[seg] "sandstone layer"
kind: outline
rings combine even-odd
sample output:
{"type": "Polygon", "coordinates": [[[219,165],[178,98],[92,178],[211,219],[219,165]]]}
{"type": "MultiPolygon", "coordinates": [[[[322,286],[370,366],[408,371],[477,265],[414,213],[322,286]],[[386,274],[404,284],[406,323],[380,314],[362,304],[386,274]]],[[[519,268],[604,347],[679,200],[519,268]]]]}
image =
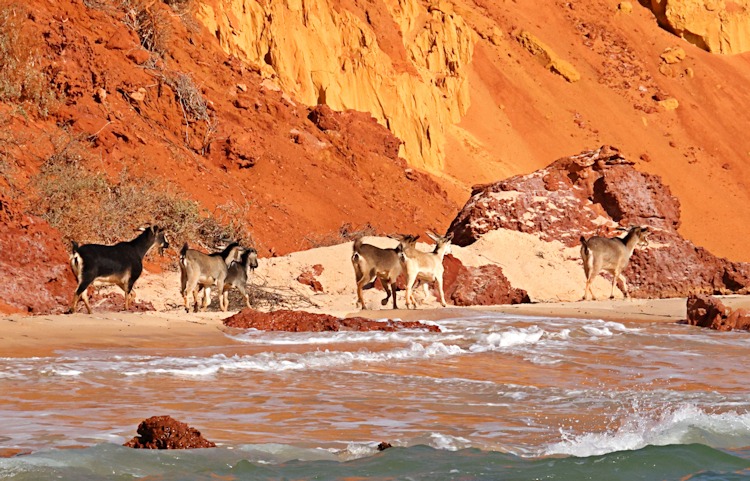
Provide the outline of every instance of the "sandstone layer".
{"type": "Polygon", "coordinates": [[[650,0],[650,7],[663,27],[698,47],[713,53],[730,54],[738,54],[750,50],[750,3],[746,0],[650,0]]]}
{"type": "Polygon", "coordinates": [[[264,2],[249,0],[202,2],[197,18],[216,36],[224,50],[252,65],[265,77],[274,80],[286,92],[307,105],[327,105],[336,110],[356,110],[369,112],[403,141],[403,155],[411,165],[435,172],[443,170],[447,126],[458,122],[469,106],[468,65],[471,61],[476,35],[448,1],[431,1],[427,5],[416,0],[391,0],[362,4],[358,2],[329,0],[314,2],[295,0],[264,2]]]}

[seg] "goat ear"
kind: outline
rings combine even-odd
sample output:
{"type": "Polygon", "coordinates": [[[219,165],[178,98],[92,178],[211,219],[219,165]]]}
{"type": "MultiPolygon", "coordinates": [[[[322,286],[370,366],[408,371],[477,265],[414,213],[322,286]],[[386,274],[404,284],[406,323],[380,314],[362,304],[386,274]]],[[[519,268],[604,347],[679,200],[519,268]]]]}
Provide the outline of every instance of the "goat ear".
{"type": "Polygon", "coordinates": [[[445,237],[445,238],[447,241],[451,241],[453,238],[453,233],[451,232],[452,233],[448,233],[445,237]]]}
{"type": "Polygon", "coordinates": [[[437,242],[439,238],[436,234],[431,231],[426,231],[427,236],[434,241],[437,242]]]}

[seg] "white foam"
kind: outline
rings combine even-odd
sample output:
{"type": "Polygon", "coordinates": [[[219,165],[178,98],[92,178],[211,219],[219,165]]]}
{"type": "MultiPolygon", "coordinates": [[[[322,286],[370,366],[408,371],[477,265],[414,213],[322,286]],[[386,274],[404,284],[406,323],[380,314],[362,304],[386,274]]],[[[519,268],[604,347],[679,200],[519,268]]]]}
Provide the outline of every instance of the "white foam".
{"type": "Polygon", "coordinates": [[[473,345],[468,349],[473,352],[483,352],[496,350],[506,348],[538,343],[546,331],[535,325],[527,328],[511,328],[498,332],[494,332],[481,336],[478,342],[473,345]]]}
{"type": "Polygon", "coordinates": [[[438,433],[431,433],[431,445],[433,448],[452,451],[455,451],[466,448],[471,446],[471,442],[467,439],[459,436],[455,436],[438,433]]]}
{"type": "Polygon", "coordinates": [[[423,330],[389,332],[373,331],[368,332],[348,331],[342,331],[319,333],[272,333],[252,330],[238,334],[228,335],[231,339],[247,344],[264,345],[315,345],[341,343],[404,342],[413,342],[417,341],[428,342],[439,338],[442,342],[462,340],[465,336],[456,334],[446,335],[439,333],[430,333],[423,330]]]}
{"type": "Polygon", "coordinates": [[[612,332],[609,328],[605,327],[601,328],[593,326],[583,326],[583,330],[590,334],[594,336],[600,337],[604,337],[613,336],[612,332]]]}
{"type": "Polygon", "coordinates": [[[560,430],[562,441],[547,446],[542,455],[555,455],[560,454],[581,457],[595,456],[620,451],[640,449],[649,445],[660,446],[674,444],[700,443],[719,448],[741,447],[750,444],[750,413],[739,414],[735,412],[717,413],[708,413],[702,409],[690,404],[685,404],[673,409],[666,408],[658,412],[636,413],[625,419],[621,426],[613,431],[597,433],[587,433],[576,435],[560,430]]]}
{"type": "Polygon", "coordinates": [[[439,342],[428,344],[414,343],[404,348],[382,351],[371,351],[364,349],[355,352],[320,350],[304,353],[274,353],[270,352],[247,356],[227,356],[220,354],[204,358],[191,357],[187,358],[168,357],[154,360],[143,366],[122,366],[120,371],[129,376],[156,374],[167,374],[194,377],[213,375],[223,370],[230,371],[247,371],[278,372],[296,370],[329,368],[350,365],[360,362],[373,363],[452,356],[464,353],[463,349],[455,345],[447,345],[439,342]]]}

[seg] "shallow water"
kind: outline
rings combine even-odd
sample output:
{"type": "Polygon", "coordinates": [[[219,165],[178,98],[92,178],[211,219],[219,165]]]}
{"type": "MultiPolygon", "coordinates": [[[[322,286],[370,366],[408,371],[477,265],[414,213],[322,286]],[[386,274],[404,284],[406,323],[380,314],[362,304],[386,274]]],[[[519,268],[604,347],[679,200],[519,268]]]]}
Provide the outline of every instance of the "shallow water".
{"type": "Polygon", "coordinates": [[[439,320],[443,333],[294,333],[236,332],[233,346],[162,350],[151,349],[63,351],[50,358],[0,358],[0,447],[32,453],[0,460],[0,479],[216,479],[336,479],[348,478],[400,479],[740,479],[750,475],[750,397],[746,386],[750,376],[745,362],[750,333],[720,333],[676,324],[521,317],[478,311],[467,318],[439,320]],[[215,449],[174,452],[147,452],[119,447],[134,435],[138,423],[149,416],[166,414],[195,428],[220,446],[215,449]],[[395,448],[377,452],[380,441],[390,442],[395,448]]]}

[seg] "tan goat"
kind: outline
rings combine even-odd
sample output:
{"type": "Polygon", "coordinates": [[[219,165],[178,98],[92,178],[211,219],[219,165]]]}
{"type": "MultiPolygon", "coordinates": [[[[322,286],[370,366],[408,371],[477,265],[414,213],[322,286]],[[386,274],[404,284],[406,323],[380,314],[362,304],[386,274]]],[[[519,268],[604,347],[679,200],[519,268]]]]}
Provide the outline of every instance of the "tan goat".
{"type": "Polygon", "coordinates": [[[216,285],[219,296],[219,306],[222,311],[226,311],[228,306],[224,303],[224,284],[228,274],[228,269],[233,261],[239,261],[244,249],[235,242],[226,247],[223,251],[215,253],[209,255],[189,248],[186,242],[180,252],[181,286],[181,292],[184,302],[185,308],[189,313],[188,296],[192,293],[194,301],[194,311],[198,311],[199,307],[204,311],[210,302],[210,287],[216,285]],[[203,295],[199,294],[200,288],[204,289],[203,295]]]}
{"type": "Polygon", "coordinates": [[[590,293],[592,299],[596,299],[591,289],[591,284],[594,278],[603,270],[612,274],[612,285],[610,299],[614,298],[614,290],[618,277],[623,283],[623,293],[626,298],[629,297],[626,280],[622,273],[626,267],[634,250],[638,246],[648,246],[646,236],[649,232],[647,227],[636,226],[630,228],[624,238],[609,238],[594,236],[586,240],[584,236],[580,237],[581,247],[581,252],[586,280],[583,300],[587,300],[590,293]]]}
{"type": "MultiPolygon", "coordinates": [[[[353,253],[351,259],[355,274],[357,294],[357,305],[364,309],[366,308],[363,296],[364,287],[378,278],[387,296],[381,301],[381,305],[387,305],[389,298],[393,296],[393,308],[397,310],[396,291],[396,284],[398,276],[402,273],[402,264],[399,258],[399,247],[385,249],[363,243],[362,238],[354,240],[353,253]]],[[[395,235],[391,237],[402,242],[415,242],[417,237],[410,235],[395,235]]]]}

